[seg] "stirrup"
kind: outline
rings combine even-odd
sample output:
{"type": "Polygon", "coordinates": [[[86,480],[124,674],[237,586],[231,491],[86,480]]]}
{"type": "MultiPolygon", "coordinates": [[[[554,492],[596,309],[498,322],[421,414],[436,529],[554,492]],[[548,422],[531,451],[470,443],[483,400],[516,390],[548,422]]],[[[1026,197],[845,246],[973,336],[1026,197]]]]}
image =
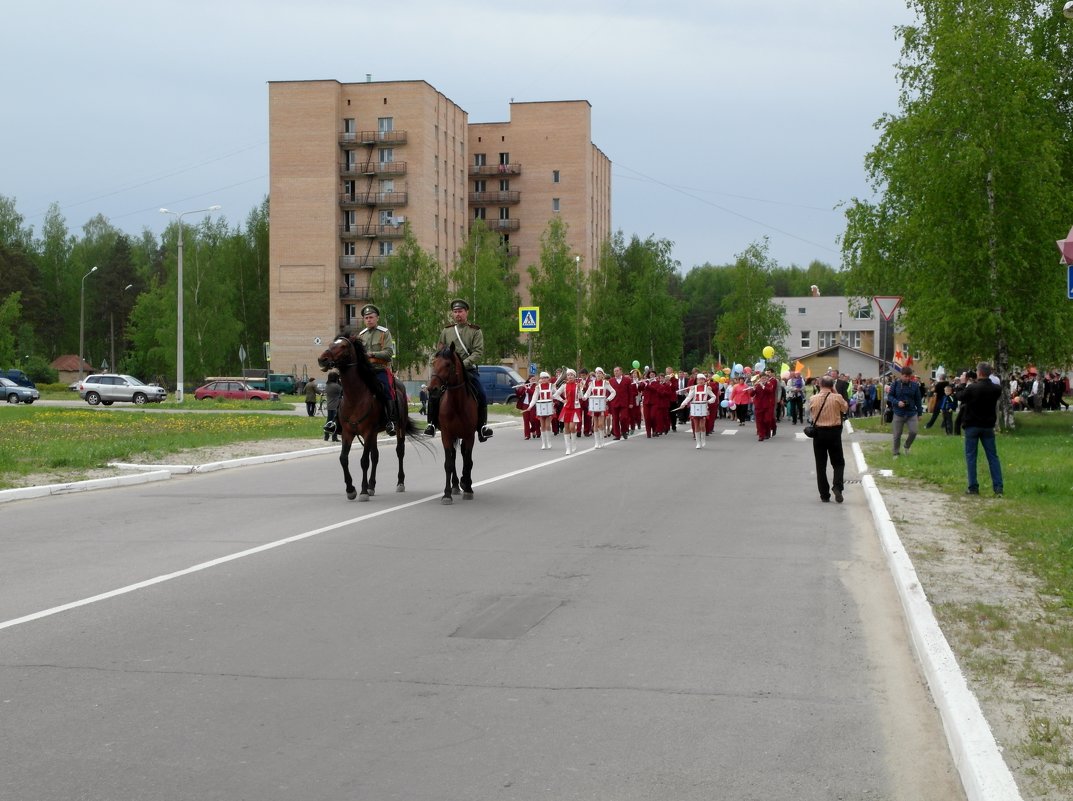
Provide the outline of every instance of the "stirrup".
{"type": "Polygon", "coordinates": [[[493,436],[493,430],[487,425],[478,428],[477,435],[478,433],[478,440],[482,443],[493,436]]]}
{"type": "Polygon", "coordinates": [[[388,436],[396,436],[396,427],[394,421],[388,420],[385,425],[385,434],[388,436]]]}
{"type": "Polygon", "coordinates": [[[323,427],[323,431],[328,434],[335,433],[337,427],[335,421],[328,421],[323,427]]]}
{"type": "Polygon", "coordinates": [[[435,424],[429,423],[426,427],[424,432],[426,436],[434,436],[436,431],[435,424]]]}

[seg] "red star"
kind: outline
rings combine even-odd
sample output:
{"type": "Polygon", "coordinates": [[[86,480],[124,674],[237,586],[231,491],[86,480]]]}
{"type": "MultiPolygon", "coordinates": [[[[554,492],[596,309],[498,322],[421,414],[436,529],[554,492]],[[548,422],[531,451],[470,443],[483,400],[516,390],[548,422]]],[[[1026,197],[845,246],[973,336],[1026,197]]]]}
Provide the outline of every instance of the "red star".
{"type": "Polygon", "coordinates": [[[1061,263],[1067,265],[1073,264],[1073,229],[1072,227],[1066,239],[1055,241],[1062,255],[1061,263]]]}

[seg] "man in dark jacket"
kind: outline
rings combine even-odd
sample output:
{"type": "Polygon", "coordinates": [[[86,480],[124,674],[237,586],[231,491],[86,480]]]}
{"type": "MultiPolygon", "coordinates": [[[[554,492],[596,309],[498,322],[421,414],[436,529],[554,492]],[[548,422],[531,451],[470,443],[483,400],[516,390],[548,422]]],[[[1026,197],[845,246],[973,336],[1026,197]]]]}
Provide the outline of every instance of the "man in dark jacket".
{"type": "Polygon", "coordinates": [[[1001,387],[991,380],[992,366],[982,362],[976,367],[977,380],[966,385],[957,395],[958,402],[962,410],[962,428],[965,444],[965,454],[968,482],[967,494],[978,495],[977,465],[978,445],[982,445],[986,456],[995,495],[1001,497],[1003,493],[1003,481],[995,438],[995,428],[997,421],[997,404],[1002,392],[1001,387]]]}
{"type": "Polygon", "coordinates": [[[919,382],[913,377],[912,367],[904,366],[901,370],[901,377],[893,382],[887,396],[893,412],[892,427],[892,456],[897,459],[900,454],[903,429],[909,428],[904,445],[904,452],[908,455],[912,444],[918,434],[918,421],[923,412],[922,394],[919,382]]]}

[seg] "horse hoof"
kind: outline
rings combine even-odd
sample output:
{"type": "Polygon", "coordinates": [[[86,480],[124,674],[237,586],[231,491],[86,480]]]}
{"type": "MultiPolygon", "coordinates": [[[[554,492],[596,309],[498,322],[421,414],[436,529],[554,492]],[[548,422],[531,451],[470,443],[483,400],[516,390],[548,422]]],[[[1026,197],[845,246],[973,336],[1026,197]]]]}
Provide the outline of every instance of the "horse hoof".
{"type": "Polygon", "coordinates": [[[396,490],[397,493],[405,492],[405,485],[401,483],[397,485],[396,490]]]}
{"type": "Polygon", "coordinates": [[[371,497],[375,495],[375,489],[371,488],[369,488],[367,495],[371,497]]]}
{"type": "Polygon", "coordinates": [[[473,500],[474,496],[473,492],[464,492],[462,496],[464,500],[473,500]]]}
{"type": "Polygon", "coordinates": [[[452,488],[452,493],[453,495],[457,495],[461,494],[461,490],[457,488],[452,488]]]}
{"type": "Polygon", "coordinates": [[[444,496],[441,500],[441,505],[453,505],[453,498],[450,496],[444,496]]]}
{"type": "Polygon", "coordinates": [[[351,490],[346,492],[347,499],[350,500],[354,500],[357,494],[355,490],[351,490]]]}
{"type": "Polygon", "coordinates": [[[358,498],[359,502],[365,502],[369,501],[370,497],[370,495],[366,493],[362,493],[358,498]]]}

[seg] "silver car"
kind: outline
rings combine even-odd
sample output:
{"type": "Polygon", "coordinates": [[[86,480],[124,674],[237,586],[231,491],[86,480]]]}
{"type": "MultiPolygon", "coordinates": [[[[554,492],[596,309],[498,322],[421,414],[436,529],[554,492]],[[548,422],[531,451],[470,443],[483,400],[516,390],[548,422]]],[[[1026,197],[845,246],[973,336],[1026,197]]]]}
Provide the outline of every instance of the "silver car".
{"type": "Polygon", "coordinates": [[[158,385],[149,385],[130,375],[122,374],[94,374],[87,377],[78,384],[79,395],[91,405],[103,404],[107,406],[117,401],[130,402],[141,405],[151,402],[163,402],[166,398],[166,390],[158,385]]]}
{"type": "Polygon", "coordinates": [[[0,377],[0,390],[2,393],[1,397],[11,404],[24,403],[31,404],[40,398],[40,394],[37,389],[25,387],[17,384],[8,378],[0,377]]]}

